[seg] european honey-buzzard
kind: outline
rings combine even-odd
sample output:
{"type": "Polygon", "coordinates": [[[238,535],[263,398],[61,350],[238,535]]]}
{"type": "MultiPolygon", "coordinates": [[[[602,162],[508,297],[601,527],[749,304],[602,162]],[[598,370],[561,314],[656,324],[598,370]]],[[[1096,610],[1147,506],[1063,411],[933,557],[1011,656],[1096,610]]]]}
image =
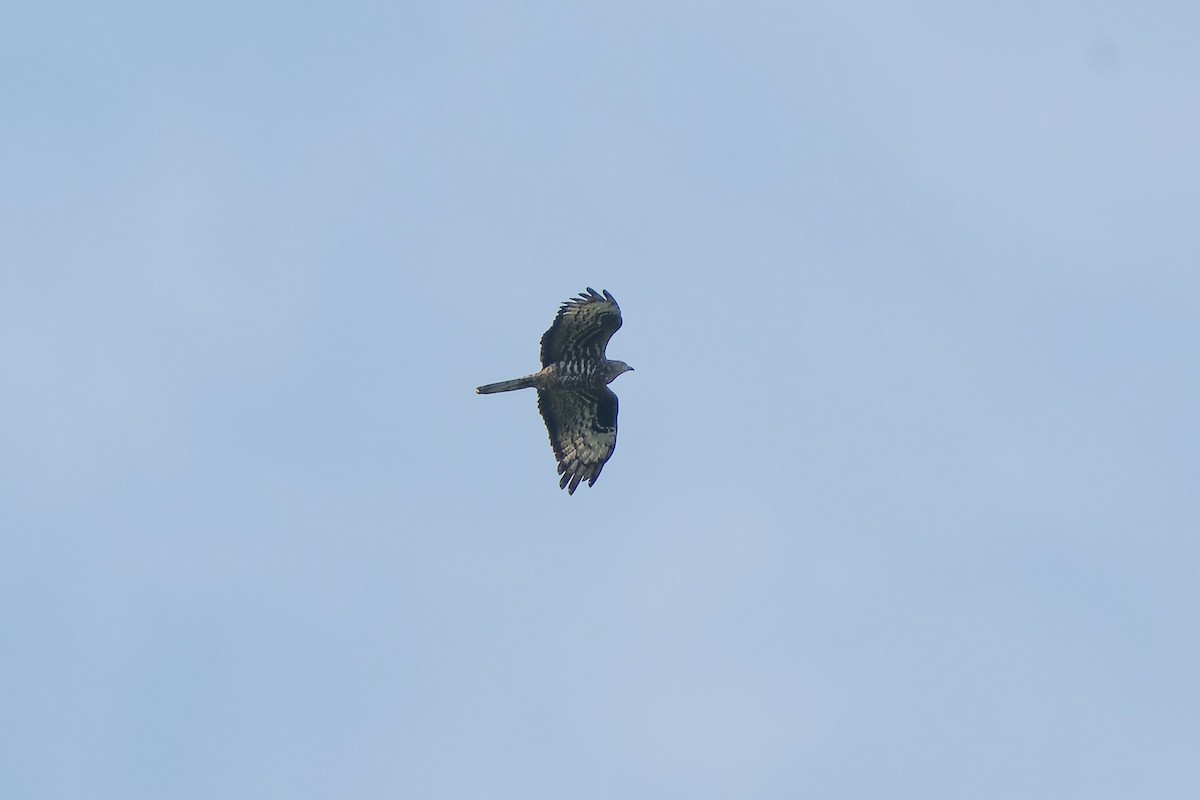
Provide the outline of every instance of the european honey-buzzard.
{"type": "Polygon", "coordinates": [[[610,292],[598,293],[588,286],[587,291],[562,304],[551,326],[541,338],[541,370],[521,378],[480,386],[475,390],[481,395],[534,387],[538,392],[538,407],[546,425],[561,477],[560,488],[566,487],[571,495],[584,479],[592,487],[615,449],[617,434],[618,398],[607,386],[619,375],[634,369],[623,362],[606,359],[605,351],[610,338],[622,325],[620,308],[610,292]]]}

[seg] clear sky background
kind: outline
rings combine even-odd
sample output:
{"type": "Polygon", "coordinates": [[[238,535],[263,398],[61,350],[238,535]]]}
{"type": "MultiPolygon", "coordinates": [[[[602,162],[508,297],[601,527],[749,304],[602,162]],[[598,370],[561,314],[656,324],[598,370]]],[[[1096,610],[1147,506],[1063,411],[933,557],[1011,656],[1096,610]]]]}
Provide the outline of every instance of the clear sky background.
{"type": "Polygon", "coordinates": [[[522,798],[1194,798],[1200,795],[1200,426],[1200,6],[1190,2],[451,2],[70,3],[6,4],[0,27],[0,796],[34,798],[522,798]],[[626,318],[608,353],[638,368],[613,384],[621,397],[620,444],[595,488],[562,493],[532,391],[480,398],[472,388],[536,369],[539,339],[559,303],[588,285],[614,292],[626,318]]]}

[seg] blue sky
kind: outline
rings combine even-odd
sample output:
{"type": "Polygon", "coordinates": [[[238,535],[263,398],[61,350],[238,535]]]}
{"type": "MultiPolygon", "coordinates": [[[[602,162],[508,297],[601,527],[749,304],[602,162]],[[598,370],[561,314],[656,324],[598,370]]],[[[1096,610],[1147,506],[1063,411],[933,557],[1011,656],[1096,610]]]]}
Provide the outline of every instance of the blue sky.
{"type": "Polygon", "coordinates": [[[1200,11],[1190,3],[333,3],[83,4],[24,3],[0,12],[0,397],[0,795],[17,798],[974,798],[1193,798],[1200,792],[1198,398],[1200,263],[1200,11]],[[589,285],[614,292],[626,317],[608,352],[638,368],[613,385],[622,399],[619,449],[594,488],[562,493],[532,392],[478,398],[473,386],[530,372],[556,305],[589,285]]]}

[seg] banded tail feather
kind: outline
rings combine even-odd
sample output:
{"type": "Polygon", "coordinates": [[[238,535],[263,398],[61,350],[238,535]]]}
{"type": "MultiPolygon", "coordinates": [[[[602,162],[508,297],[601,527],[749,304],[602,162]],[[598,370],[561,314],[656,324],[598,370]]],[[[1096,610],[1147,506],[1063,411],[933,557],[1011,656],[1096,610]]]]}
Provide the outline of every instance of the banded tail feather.
{"type": "Polygon", "coordinates": [[[533,387],[534,383],[533,376],[525,376],[525,377],[489,384],[477,387],[476,392],[479,394],[488,394],[512,391],[533,387]]]}

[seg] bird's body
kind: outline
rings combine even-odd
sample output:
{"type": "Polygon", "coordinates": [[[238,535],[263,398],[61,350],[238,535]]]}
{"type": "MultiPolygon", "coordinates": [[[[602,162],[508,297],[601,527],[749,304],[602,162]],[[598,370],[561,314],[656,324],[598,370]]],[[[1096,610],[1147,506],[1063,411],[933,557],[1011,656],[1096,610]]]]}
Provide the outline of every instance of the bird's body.
{"type": "Polygon", "coordinates": [[[476,391],[480,394],[490,394],[532,387],[541,390],[603,388],[625,370],[617,366],[628,366],[618,361],[593,362],[583,361],[565,361],[548,365],[537,372],[522,378],[481,386],[476,391]]]}
{"type": "Polygon", "coordinates": [[[560,487],[566,487],[571,495],[583,479],[592,486],[615,449],[618,406],[617,396],[607,387],[616,377],[633,369],[623,362],[607,359],[605,353],[608,341],[622,323],[620,309],[612,295],[605,290],[602,295],[589,287],[586,292],[564,303],[541,341],[542,370],[524,377],[477,387],[477,394],[489,394],[531,388],[538,389],[538,406],[546,424],[561,476],[560,487]]]}

